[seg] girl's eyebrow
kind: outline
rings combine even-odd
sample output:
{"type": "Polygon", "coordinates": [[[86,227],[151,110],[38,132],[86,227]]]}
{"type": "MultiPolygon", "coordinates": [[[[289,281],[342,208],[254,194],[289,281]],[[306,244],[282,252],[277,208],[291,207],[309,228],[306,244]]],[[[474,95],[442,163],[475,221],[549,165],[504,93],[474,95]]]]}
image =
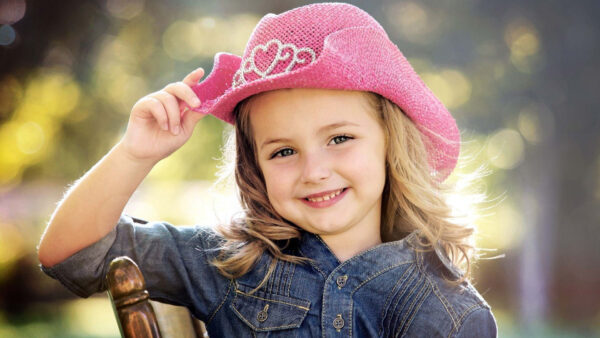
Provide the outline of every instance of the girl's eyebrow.
{"type": "MultiPolygon", "coordinates": [[[[352,126],[356,126],[360,127],[360,125],[349,121],[339,121],[341,122],[337,122],[327,125],[326,125],[320,128],[319,129],[317,133],[319,134],[325,132],[325,131],[337,128],[350,125],[352,126]]],[[[260,147],[261,152],[265,146],[266,146],[273,143],[284,142],[290,142],[291,140],[287,138],[271,138],[273,139],[268,139],[264,141],[260,147]]]]}

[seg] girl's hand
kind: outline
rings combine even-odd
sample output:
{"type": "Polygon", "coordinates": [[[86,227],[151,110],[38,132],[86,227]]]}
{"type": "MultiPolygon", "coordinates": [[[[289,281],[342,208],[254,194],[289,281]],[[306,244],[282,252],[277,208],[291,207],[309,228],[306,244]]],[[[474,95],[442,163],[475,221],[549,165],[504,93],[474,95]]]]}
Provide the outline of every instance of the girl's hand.
{"type": "Polygon", "coordinates": [[[191,136],[195,126],[206,114],[190,111],[188,107],[196,107],[202,104],[191,88],[204,74],[203,68],[198,68],[186,76],[182,81],[168,84],[163,89],[143,97],[135,103],[132,109],[126,132],[120,145],[129,157],[135,161],[155,163],[168,156],[183,145],[191,136]]]}

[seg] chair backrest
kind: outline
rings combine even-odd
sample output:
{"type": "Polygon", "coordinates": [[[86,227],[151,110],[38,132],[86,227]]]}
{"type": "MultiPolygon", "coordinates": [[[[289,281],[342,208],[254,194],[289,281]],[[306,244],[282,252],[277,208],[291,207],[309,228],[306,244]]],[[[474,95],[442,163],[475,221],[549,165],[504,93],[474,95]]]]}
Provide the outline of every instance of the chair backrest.
{"type": "Polygon", "coordinates": [[[151,301],[147,292],[143,276],[136,263],[128,257],[122,256],[114,259],[111,263],[106,277],[108,285],[108,294],[112,303],[122,336],[127,338],[156,337],[176,337],[207,338],[208,334],[203,323],[191,315],[187,308],[151,301]]]}

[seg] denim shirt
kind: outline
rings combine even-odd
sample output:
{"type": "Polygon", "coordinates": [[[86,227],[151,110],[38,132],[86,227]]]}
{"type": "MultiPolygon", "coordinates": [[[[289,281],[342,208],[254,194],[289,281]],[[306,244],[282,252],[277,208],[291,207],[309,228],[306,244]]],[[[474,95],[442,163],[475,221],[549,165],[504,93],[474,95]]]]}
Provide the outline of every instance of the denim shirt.
{"type": "Polygon", "coordinates": [[[317,234],[303,232],[302,237],[287,248],[285,252],[313,259],[311,263],[300,264],[278,261],[274,271],[268,280],[258,291],[252,292],[262,281],[272,260],[266,252],[248,273],[238,279],[230,280],[221,275],[209,261],[219,253],[214,248],[223,240],[208,226],[176,226],[163,222],[137,223],[129,216],[123,215],[114,229],[101,239],[50,268],[40,265],[41,270],[59,281],[78,296],[85,297],[108,289],[104,277],[113,258],[123,255],[131,257],[139,266],[144,276],[151,299],[188,308],[194,316],[205,322],[209,335],[213,337],[450,337],[497,337],[497,326],[491,308],[471,284],[466,282],[454,288],[445,282],[443,276],[455,278],[461,274],[440,251],[418,252],[417,229],[401,240],[380,244],[341,263],[317,234]]]}

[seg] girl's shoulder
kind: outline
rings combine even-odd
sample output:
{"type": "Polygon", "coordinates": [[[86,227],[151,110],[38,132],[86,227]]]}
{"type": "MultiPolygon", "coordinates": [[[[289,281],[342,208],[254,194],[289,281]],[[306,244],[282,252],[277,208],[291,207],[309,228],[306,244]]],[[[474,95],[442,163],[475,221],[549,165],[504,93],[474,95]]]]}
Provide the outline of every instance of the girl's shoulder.
{"type": "MultiPolygon", "coordinates": [[[[428,295],[422,305],[430,309],[436,309],[440,311],[432,311],[427,323],[421,323],[421,325],[430,325],[435,322],[439,326],[447,326],[445,332],[451,332],[451,336],[461,336],[461,334],[478,332],[481,337],[493,337],[497,335],[497,325],[490,306],[481,294],[470,281],[466,280],[457,285],[448,281],[455,280],[462,276],[462,272],[439,250],[423,251],[415,250],[415,262],[424,280],[424,288],[428,289],[428,295]]],[[[419,328],[419,323],[415,323],[419,328]]]]}

